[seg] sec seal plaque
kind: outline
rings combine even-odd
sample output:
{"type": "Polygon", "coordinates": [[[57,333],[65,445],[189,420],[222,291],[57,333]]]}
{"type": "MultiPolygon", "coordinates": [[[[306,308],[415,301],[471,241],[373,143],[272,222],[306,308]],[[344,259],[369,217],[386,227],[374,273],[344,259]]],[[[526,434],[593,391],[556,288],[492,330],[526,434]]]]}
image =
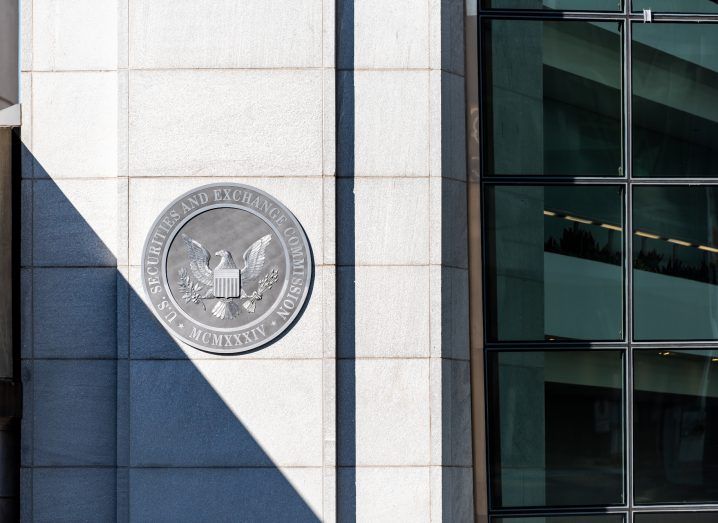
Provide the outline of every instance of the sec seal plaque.
{"type": "Polygon", "coordinates": [[[273,197],[255,188],[241,184],[219,183],[199,187],[177,198],[161,214],[150,229],[144,248],[142,262],[143,285],[154,314],[175,337],[200,350],[222,354],[234,354],[262,347],[282,334],[293,323],[306,301],[312,279],[312,261],[308,241],[299,222],[287,208],[273,197]]]}

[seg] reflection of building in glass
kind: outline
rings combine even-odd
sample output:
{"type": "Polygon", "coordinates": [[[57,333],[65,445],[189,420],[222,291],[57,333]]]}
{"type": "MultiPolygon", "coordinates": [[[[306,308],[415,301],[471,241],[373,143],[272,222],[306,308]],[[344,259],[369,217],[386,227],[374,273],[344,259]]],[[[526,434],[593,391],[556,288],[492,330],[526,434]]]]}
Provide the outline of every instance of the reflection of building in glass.
{"type": "Polygon", "coordinates": [[[482,112],[481,177],[483,250],[483,308],[487,392],[489,511],[499,521],[582,522],[586,521],[703,522],[718,520],[718,414],[716,410],[718,359],[718,203],[713,185],[718,178],[718,22],[706,16],[718,13],[715,1],[636,0],[610,5],[601,2],[484,0],[478,16],[480,105],[482,112]],[[695,512],[670,509],[673,504],[695,512]]]}

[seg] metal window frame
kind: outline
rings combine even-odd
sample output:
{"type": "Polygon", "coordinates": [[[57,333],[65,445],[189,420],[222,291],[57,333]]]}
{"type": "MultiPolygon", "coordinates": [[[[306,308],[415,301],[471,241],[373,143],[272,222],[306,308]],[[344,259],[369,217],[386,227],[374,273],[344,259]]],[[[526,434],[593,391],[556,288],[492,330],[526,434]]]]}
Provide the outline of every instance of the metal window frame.
{"type": "Polygon", "coordinates": [[[482,0],[477,0],[476,40],[478,64],[477,68],[479,149],[480,174],[479,179],[481,258],[480,279],[481,285],[483,340],[483,389],[485,440],[485,454],[486,494],[490,521],[497,517],[520,516],[554,516],[622,514],[626,523],[634,523],[634,514],[649,513],[671,513],[718,512],[718,500],[714,503],[701,503],[636,505],[634,498],[634,441],[633,392],[634,350],[669,348],[676,350],[693,348],[718,349],[718,340],[674,341],[635,341],[633,330],[633,191],[633,186],[700,185],[718,185],[718,178],[633,178],[632,107],[632,26],[636,23],[718,23],[718,14],[684,13],[651,13],[651,20],[646,20],[643,12],[632,12],[632,0],[623,0],[621,11],[562,11],[490,9],[484,8],[482,0]],[[486,187],[499,185],[617,185],[623,187],[624,240],[623,263],[623,285],[624,340],[609,342],[571,341],[491,342],[487,334],[487,275],[486,187]],[[485,113],[486,87],[484,81],[485,63],[483,33],[484,21],[493,19],[546,21],[551,20],[566,20],[612,22],[621,22],[622,65],[621,91],[622,111],[621,115],[623,176],[597,177],[527,175],[508,176],[504,175],[484,176],[485,142],[485,113]],[[497,508],[492,505],[492,463],[489,416],[491,397],[489,389],[489,356],[490,352],[540,350],[550,351],[567,349],[586,350],[621,350],[624,369],[624,428],[624,504],[611,506],[497,508]]]}

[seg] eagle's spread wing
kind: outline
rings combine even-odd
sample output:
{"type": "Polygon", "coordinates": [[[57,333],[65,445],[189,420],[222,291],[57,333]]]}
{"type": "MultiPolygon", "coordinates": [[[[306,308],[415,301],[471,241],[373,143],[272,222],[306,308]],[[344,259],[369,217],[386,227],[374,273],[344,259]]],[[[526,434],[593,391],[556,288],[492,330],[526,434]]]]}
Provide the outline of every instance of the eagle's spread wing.
{"type": "Polygon", "coordinates": [[[185,244],[190,268],[193,275],[198,281],[205,285],[213,286],[213,276],[212,271],[209,267],[210,254],[201,244],[185,234],[182,234],[182,238],[185,244]]]}
{"type": "Polygon", "coordinates": [[[271,236],[269,233],[253,243],[245,252],[243,256],[245,265],[241,273],[242,279],[251,280],[259,276],[265,262],[265,251],[268,244],[271,240],[271,236]]]}

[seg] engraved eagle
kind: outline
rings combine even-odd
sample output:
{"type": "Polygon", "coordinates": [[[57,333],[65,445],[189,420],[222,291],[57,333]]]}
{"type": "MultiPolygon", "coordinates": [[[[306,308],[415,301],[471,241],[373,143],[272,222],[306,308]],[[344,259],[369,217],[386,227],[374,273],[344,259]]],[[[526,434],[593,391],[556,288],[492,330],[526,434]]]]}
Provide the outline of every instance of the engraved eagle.
{"type": "MultiPolygon", "coordinates": [[[[190,282],[190,293],[184,296],[186,302],[200,303],[204,299],[218,299],[211,312],[215,316],[221,319],[233,319],[239,314],[240,310],[239,304],[234,300],[238,298],[251,298],[244,305],[249,312],[254,312],[254,301],[262,296],[256,291],[249,297],[243,289],[245,282],[253,280],[259,276],[266,261],[266,249],[271,240],[271,235],[267,234],[254,242],[243,254],[244,267],[240,270],[237,266],[230,252],[223,249],[214,254],[222,258],[213,271],[209,266],[210,254],[200,243],[183,233],[182,238],[186,248],[189,267],[192,275],[207,291],[201,296],[197,293],[203,288],[195,284],[194,288],[190,282]]],[[[181,286],[183,281],[189,282],[188,278],[180,271],[181,286]]]]}

